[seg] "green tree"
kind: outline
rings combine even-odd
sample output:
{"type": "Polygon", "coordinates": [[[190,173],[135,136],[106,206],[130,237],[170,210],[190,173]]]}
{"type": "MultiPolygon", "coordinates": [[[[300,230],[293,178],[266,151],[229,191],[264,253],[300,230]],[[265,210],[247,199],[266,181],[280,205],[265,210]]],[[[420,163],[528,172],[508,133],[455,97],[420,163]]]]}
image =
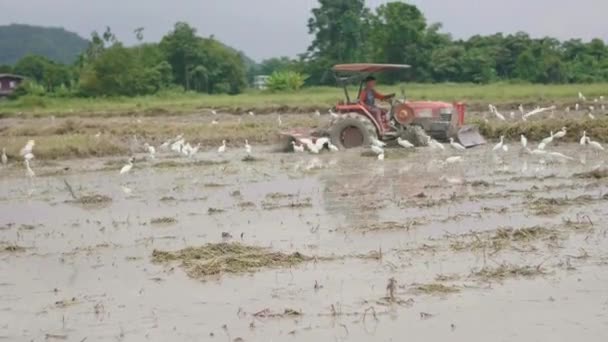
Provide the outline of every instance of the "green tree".
{"type": "Polygon", "coordinates": [[[319,82],[324,79],[325,72],[332,64],[365,61],[369,56],[367,42],[369,27],[369,11],[364,0],[319,0],[319,7],[312,10],[312,16],[309,20],[308,25],[309,32],[314,37],[305,57],[309,63],[309,70],[312,78],[319,82]]]}
{"type": "MultiPolygon", "coordinates": [[[[416,6],[399,2],[391,2],[379,6],[371,21],[371,41],[374,61],[386,63],[406,64],[410,64],[419,70],[425,70],[428,64],[428,57],[425,50],[420,48],[423,44],[427,27],[425,18],[416,6]]],[[[386,79],[392,82],[405,79],[406,73],[399,73],[395,72],[386,74],[386,79]]]]}

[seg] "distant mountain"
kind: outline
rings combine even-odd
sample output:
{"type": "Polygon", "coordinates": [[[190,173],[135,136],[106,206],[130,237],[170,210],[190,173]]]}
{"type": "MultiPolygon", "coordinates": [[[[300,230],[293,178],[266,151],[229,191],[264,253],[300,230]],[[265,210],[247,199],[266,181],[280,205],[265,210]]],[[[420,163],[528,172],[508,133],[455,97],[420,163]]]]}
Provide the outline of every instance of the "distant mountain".
{"type": "Polygon", "coordinates": [[[34,54],[44,56],[52,60],[66,64],[70,64],[76,60],[78,55],[87,48],[89,42],[77,34],[61,28],[33,26],[18,24],[12,24],[7,26],[0,26],[0,64],[7,64],[11,65],[27,54],[34,54]]]}

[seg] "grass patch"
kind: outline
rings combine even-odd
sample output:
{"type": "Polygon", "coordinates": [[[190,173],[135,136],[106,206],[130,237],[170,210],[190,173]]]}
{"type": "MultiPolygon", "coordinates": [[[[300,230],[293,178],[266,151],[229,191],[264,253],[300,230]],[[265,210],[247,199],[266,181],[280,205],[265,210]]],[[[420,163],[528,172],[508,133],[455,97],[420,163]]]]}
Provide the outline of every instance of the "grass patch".
{"type": "Polygon", "coordinates": [[[152,256],[154,262],[159,263],[165,263],[173,261],[181,261],[181,265],[189,276],[199,279],[212,275],[224,273],[241,273],[252,272],[262,268],[270,268],[291,267],[313,259],[298,252],[290,254],[271,251],[265,248],[260,247],[243,245],[238,243],[216,243],[214,244],[209,244],[199,247],[190,247],[174,252],[169,252],[154,250],[152,256]]]}
{"type": "MultiPolygon", "coordinates": [[[[251,90],[235,96],[225,95],[205,95],[192,92],[176,93],[161,93],[154,95],[128,98],[124,97],[106,98],[62,98],[27,96],[11,101],[0,102],[0,113],[6,116],[20,113],[31,116],[43,116],[52,114],[58,117],[77,115],[89,115],[104,116],[137,114],[148,116],[166,115],[168,113],[186,113],[199,112],[208,108],[215,108],[221,111],[244,113],[251,109],[258,113],[290,110],[312,112],[316,108],[326,110],[344,97],[342,89],[338,87],[309,87],[293,93],[272,93],[251,90]]],[[[546,85],[497,83],[484,85],[460,83],[421,84],[411,83],[405,85],[408,97],[414,100],[466,101],[473,106],[490,103],[497,105],[508,103],[535,104],[541,102],[575,102],[577,92],[581,91],[589,98],[605,95],[607,84],[546,85]]],[[[381,85],[379,90],[384,93],[399,93],[402,85],[389,86],[381,85]]],[[[351,91],[355,91],[355,87],[351,87],[351,91]]]]}

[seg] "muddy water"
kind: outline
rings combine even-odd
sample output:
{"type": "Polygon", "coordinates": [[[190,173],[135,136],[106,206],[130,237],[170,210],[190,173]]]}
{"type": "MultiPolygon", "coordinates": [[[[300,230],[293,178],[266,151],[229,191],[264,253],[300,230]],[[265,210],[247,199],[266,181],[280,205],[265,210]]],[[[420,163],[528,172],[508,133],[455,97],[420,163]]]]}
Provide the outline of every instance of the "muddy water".
{"type": "Polygon", "coordinates": [[[118,176],[121,164],[113,160],[80,160],[48,165],[38,162],[33,166],[39,177],[27,181],[18,165],[0,171],[0,336],[8,340],[131,341],[285,341],[383,341],[420,340],[565,341],[570,340],[605,341],[608,335],[608,261],[605,220],[608,214],[608,180],[572,178],[573,173],[588,171],[607,158],[577,146],[562,144],[553,148],[577,160],[565,162],[521,154],[517,147],[496,156],[485,146],[465,152],[463,164],[443,165],[438,161],[456,153],[424,150],[409,151],[390,149],[384,162],[361,156],[359,151],[318,155],[276,154],[256,147],[258,162],[241,162],[242,154],[235,150],[220,157],[212,153],[201,153],[196,159],[228,163],[198,163],[179,159],[179,167],[154,167],[174,157],[165,154],[155,161],[137,161],[131,175],[118,176]],[[261,269],[253,273],[221,275],[204,279],[190,279],[178,264],[153,264],[151,258],[152,250],[173,250],[225,240],[314,256],[335,256],[338,260],[312,262],[288,269],[261,269]],[[539,226],[559,231],[559,241],[539,240],[499,250],[451,248],[454,239],[475,232],[481,234],[505,227],[521,228],[539,226]],[[476,276],[476,271],[508,264],[538,270],[536,275],[487,279],[476,276]],[[74,204],[63,180],[69,183],[77,196],[98,194],[110,197],[112,202],[86,205],[74,204]],[[419,284],[438,284],[456,288],[456,293],[426,293],[415,290],[419,284]],[[539,198],[568,200],[552,207],[549,213],[536,211],[532,203],[539,198]],[[275,314],[290,309],[300,312],[298,316],[257,317],[253,314],[266,309],[275,314]],[[393,298],[386,299],[388,278],[397,280],[393,298]],[[357,255],[382,251],[382,260],[371,260],[357,255]],[[151,220],[173,218],[174,223],[154,224],[151,220]]]}

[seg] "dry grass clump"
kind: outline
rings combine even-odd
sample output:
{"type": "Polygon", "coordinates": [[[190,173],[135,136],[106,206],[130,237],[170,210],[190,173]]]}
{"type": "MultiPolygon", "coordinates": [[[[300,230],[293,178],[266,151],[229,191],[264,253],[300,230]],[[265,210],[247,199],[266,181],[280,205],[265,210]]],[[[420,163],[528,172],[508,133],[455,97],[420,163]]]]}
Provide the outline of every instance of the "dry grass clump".
{"type": "Polygon", "coordinates": [[[159,217],[161,218],[157,218],[151,219],[150,223],[154,225],[171,225],[177,223],[177,219],[176,219],[172,217],[159,217]]]}
{"type": "Polygon", "coordinates": [[[605,169],[598,169],[586,172],[578,173],[573,175],[573,177],[585,179],[597,179],[608,178],[608,168],[603,168],[605,169]]]}
{"type": "Polygon", "coordinates": [[[181,261],[181,265],[186,271],[189,276],[199,279],[207,276],[225,273],[237,273],[252,272],[261,268],[270,268],[289,267],[297,265],[313,259],[298,252],[287,254],[280,252],[274,252],[262,247],[243,245],[239,243],[211,243],[200,247],[190,247],[174,252],[170,252],[154,250],[152,256],[154,262],[160,263],[164,263],[172,261],[181,261]]]}
{"type": "Polygon", "coordinates": [[[5,243],[0,242],[0,252],[14,253],[21,252],[25,251],[25,247],[20,246],[15,244],[3,244],[5,243]]]}
{"type": "Polygon", "coordinates": [[[561,212],[561,207],[572,205],[581,205],[593,202],[598,199],[588,195],[583,195],[573,198],[563,197],[565,198],[536,198],[530,203],[530,207],[535,215],[553,215],[561,212]]]}
{"type": "Polygon", "coordinates": [[[432,283],[430,284],[416,284],[414,287],[414,291],[420,293],[430,295],[443,295],[460,292],[460,289],[454,286],[447,286],[442,284],[436,283],[432,283]]]}
{"type": "Polygon", "coordinates": [[[546,274],[546,273],[540,266],[531,266],[527,265],[523,266],[515,265],[503,264],[497,267],[485,267],[478,271],[472,273],[472,275],[485,281],[500,281],[511,278],[528,277],[528,278],[546,274]]]}
{"type": "Polygon", "coordinates": [[[568,133],[564,140],[565,141],[575,142],[582,135],[583,131],[587,131],[587,135],[595,137],[600,140],[604,140],[608,135],[608,119],[604,118],[599,118],[596,120],[590,120],[578,118],[573,118],[569,119],[542,120],[532,121],[500,122],[492,121],[487,123],[482,120],[478,120],[474,123],[479,126],[480,133],[487,138],[496,139],[503,135],[508,139],[519,139],[519,134],[525,134],[527,138],[534,141],[538,141],[549,136],[550,131],[557,131],[564,127],[568,128],[568,133]]]}
{"type": "Polygon", "coordinates": [[[509,228],[502,228],[491,232],[483,233],[472,233],[460,236],[450,244],[450,248],[455,251],[464,251],[489,250],[495,253],[506,248],[513,246],[515,244],[520,245],[527,245],[542,240],[555,240],[559,237],[557,231],[538,226],[534,226],[517,229],[509,228]]]}

